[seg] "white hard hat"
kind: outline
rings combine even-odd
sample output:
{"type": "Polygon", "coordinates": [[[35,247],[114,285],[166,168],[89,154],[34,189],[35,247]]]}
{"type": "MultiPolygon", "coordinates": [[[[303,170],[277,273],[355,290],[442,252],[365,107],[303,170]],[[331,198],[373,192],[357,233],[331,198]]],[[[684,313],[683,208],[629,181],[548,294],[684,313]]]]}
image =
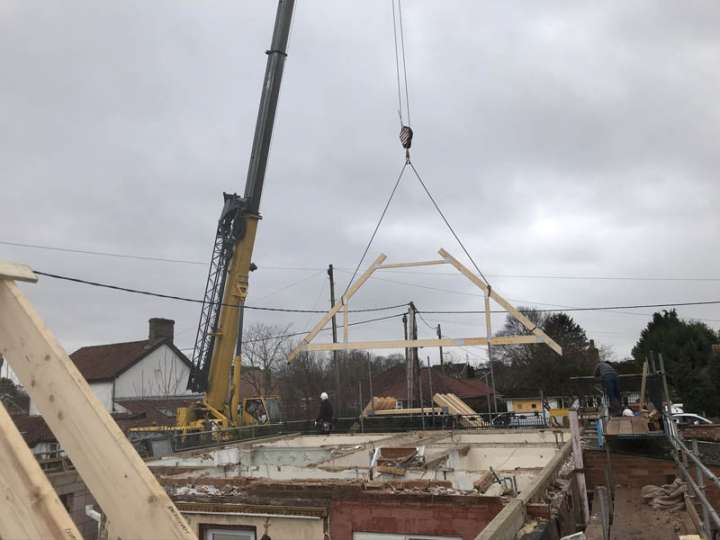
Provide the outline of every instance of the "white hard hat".
{"type": "Polygon", "coordinates": [[[321,400],[327,400],[328,398],[328,394],[326,392],[322,392],[320,396],[321,400]]]}

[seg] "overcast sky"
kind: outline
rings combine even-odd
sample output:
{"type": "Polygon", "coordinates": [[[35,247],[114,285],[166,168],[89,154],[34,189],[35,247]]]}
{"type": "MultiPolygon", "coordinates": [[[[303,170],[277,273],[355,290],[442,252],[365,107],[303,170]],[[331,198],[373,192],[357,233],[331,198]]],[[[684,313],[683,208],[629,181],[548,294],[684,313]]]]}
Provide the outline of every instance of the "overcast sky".
{"type": "MultiPolygon", "coordinates": [[[[412,160],[495,290],[519,304],[542,308],[601,306],[719,300],[720,141],[720,4],[716,2],[497,2],[412,0],[404,3],[410,103],[415,137],[412,160]]],[[[0,258],[29,263],[38,270],[171,294],[201,298],[223,191],[242,193],[276,4],[272,1],[36,2],[5,0],[0,3],[0,241],[194,261],[198,264],[135,260],[0,245],[0,258]]],[[[263,195],[249,305],[324,309],[328,304],[327,264],[335,264],[339,289],[347,283],[402,165],[390,1],[298,1],[263,195]]],[[[69,352],[84,345],[145,338],[149,317],[175,318],[178,346],[192,347],[200,306],[131,295],[44,278],[23,288],[69,352]]],[[[368,257],[384,252],[391,261],[433,259],[441,246],[460,258],[462,253],[412,176],[405,177],[368,257]]],[[[482,309],[480,291],[449,267],[379,274],[352,301],[359,308],[414,301],[421,310],[482,309]]],[[[618,359],[627,356],[653,309],[572,313],[596,342],[612,347],[618,359]]],[[[427,322],[452,337],[484,336],[482,315],[424,315],[427,322]]],[[[247,319],[304,331],[320,316],[250,312],[247,319]]],[[[401,321],[397,319],[353,328],[350,339],[401,337],[401,321]]],[[[680,315],[720,327],[720,305],[678,308],[680,315]]],[[[466,349],[472,362],[483,361],[484,349],[466,349]]],[[[431,337],[431,330],[421,323],[420,337],[431,337]]]]}

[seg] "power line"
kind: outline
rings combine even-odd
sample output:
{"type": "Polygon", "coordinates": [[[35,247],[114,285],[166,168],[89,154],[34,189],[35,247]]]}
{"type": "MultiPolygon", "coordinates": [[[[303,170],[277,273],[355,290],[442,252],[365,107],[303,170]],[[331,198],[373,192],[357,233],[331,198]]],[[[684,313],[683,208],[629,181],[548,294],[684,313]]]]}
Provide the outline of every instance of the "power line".
{"type": "Polygon", "coordinates": [[[103,251],[76,249],[34,244],[6,241],[0,241],[0,244],[16,247],[39,249],[51,251],[89,255],[102,256],[149,261],[186,264],[207,266],[208,262],[203,262],[191,260],[137,255],[103,251]]]}
{"type": "MultiPolygon", "coordinates": [[[[264,338],[260,338],[249,340],[243,340],[243,343],[250,343],[266,341],[274,339],[282,339],[309,334],[310,330],[296,332],[287,334],[269,336],[264,338]]],[[[406,314],[402,312],[396,314],[369,319],[348,323],[348,326],[354,326],[368,324],[400,317],[406,314]]],[[[319,331],[323,332],[331,330],[331,326],[327,326],[319,331]]],[[[186,347],[184,348],[180,348],[181,351],[192,350],[194,347],[186,347]]]]}
{"type": "MultiPolygon", "coordinates": [[[[720,282],[720,277],[637,276],[622,276],[547,274],[511,274],[487,273],[486,277],[510,279],[568,280],[632,281],[645,282],[720,282]]],[[[97,250],[90,250],[26,243],[0,240],[0,245],[49,251],[116,258],[168,263],[207,266],[208,262],[176,258],[168,258],[121,253],[97,250]]],[[[260,269],[268,270],[314,272],[325,271],[322,267],[300,266],[264,265],[260,269]]],[[[443,276],[457,276],[456,272],[426,272],[418,270],[392,270],[397,274],[409,274],[443,276]]],[[[350,272],[352,267],[335,266],[335,270],[350,272]]]]}
{"type": "MultiPolygon", "coordinates": [[[[160,293],[140,289],[136,289],[82,279],[45,272],[37,270],[32,270],[38,275],[85,285],[109,289],[124,292],[179,301],[204,304],[204,300],[160,293]]],[[[325,314],[328,310],[317,310],[292,308],[269,307],[244,305],[244,309],[274,312],[299,313],[320,313],[325,314]]],[[[406,306],[406,303],[390,306],[386,306],[374,308],[365,308],[348,310],[348,311],[357,313],[390,310],[406,306]]],[[[241,307],[237,304],[231,304],[218,302],[217,305],[229,307],[241,307]]]]}
{"type": "MultiPolygon", "coordinates": [[[[611,311],[625,309],[657,308],[666,307],[701,306],[702,305],[715,305],[720,304],[720,300],[712,300],[710,301],[682,302],[673,302],[653,304],[645,304],[614,306],[588,307],[572,307],[553,309],[534,309],[534,311],[541,312],[560,312],[603,311],[611,311]]],[[[426,314],[464,314],[468,313],[475,314],[484,314],[486,310],[422,310],[426,314]]],[[[490,313],[509,313],[505,310],[491,310],[490,313]]]]}
{"type": "MultiPolygon", "coordinates": [[[[204,300],[160,293],[140,289],[136,289],[60,275],[36,270],[32,270],[38,275],[85,285],[109,289],[124,292],[193,303],[203,303],[204,300]]],[[[577,307],[568,306],[555,309],[535,309],[539,312],[556,312],[611,311],[629,309],[715,305],[720,304],[720,300],[711,300],[707,301],[681,302],[603,306],[577,307]]],[[[295,313],[326,313],[326,310],[256,306],[244,305],[245,309],[261,311],[295,313]]],[[[423,310],[422,313],[429,314],[484,314],[486,310],[423,310]]],[[[408,302],[394,305],[370,308],[353,309],[348,312],[358,313],[389,310],[407,306],[408,302]]],[[[237,304],[222,303],[221,305],[231,307],[241,307],[237,304]]],[[[507,310],[491,310],[491,313],[507,313],[507,310]]]]}

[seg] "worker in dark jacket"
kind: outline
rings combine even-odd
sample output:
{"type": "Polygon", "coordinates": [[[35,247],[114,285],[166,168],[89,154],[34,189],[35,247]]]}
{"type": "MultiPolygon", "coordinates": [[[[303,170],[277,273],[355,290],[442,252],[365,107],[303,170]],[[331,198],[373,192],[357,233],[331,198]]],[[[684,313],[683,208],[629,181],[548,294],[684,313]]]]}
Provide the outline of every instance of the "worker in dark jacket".
{"type": "Polygon", "coordinates": [[[327,393],[323,392],[321,394],[321,403],[319,412],[315,424],[319,431],[323,433],[329,433],[332,427],[333,413],[333,408],[329,401],[327,393]]]}
{"type": "Polygon", "coordinates": [[[611,412],[614,415],[616,411],[619,413],[621,398],[617,371],[608,363],[603,361],[599,361],[596,366],[594,373],[595,377],[601,380],[604,391],[608,398],[611,412]]]}

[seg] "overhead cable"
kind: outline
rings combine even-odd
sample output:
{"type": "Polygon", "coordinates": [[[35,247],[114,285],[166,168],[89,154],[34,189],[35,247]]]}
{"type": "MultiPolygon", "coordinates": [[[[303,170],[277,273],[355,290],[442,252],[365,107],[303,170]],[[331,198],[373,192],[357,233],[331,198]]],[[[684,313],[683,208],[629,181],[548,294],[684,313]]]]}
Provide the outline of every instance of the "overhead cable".
{"type": "MultiPolygon", "coordinates": [[[[644,276],[622,276],[547,274],[509,274],[487,273],[486,277],[511,279],[579,280],[626,281],[651,282],[655,281],[662,282],[720,282],[720,277],[682,277],[644,276]]],[[[207,266],[208,262],[174,258],[166,258],[93,250],[85,250],[70,248],[0,240],[0,245],[77,254],[149,261],[156,262],[207,266]]],[[[326,271],[325,267],[262,265],[262,270],[272,270],[314,272],[326,271]]],[[[394,270],[394,273],[403,274],[443,276],[451,276],[458,275],[454,272],[427,272],[416,270],[394,270]]],[[[335,270],[351,272],[351,267],[334,266],[335,270]]]]}
{"type": "MultiPolygon", "coordinates": [[[[308,334],[312,330],[307,330],[285,334],[269,336],[267,337],[247,340],[243,340],[243,343],[251,343],[268,341],[274,339],[282,339],[304,335],[308,334]]],[[[396,314],[369,319],[348,323],[348,326],[357,326],[391,319],[401,317],[406,313],[402,312],[396,314]]],[[[327,326],[319,331],[322,332],[331,330],[331,326],[327,326]]],[[[192,350],[194,347],[186,347],[179,350],[192,350]]]]}
{"type": "MultiPolygon", "coordinates": [[[[41,276],[97,287],[135,294],[193,303],[203,303],[205,302],[201,299],[165,294],[151,291],[120,286],[45,272],[33,269],[33,272],[41,276]]],[[[294,308],[271,307],[244,305],[244,309],[261,311],[295,313],[318,313],[325,314],[328,310],[321,310],[294,308]]],[[[389,310],[407,306],[407,303],[390,306],[386,306],[373,308],[364,308],[347,310],[355,313],[381,311],[389,310]]],[[[219,302],[215,304],[230,307],[240,307],[240,304],[232,304],[219,302]]]]}

